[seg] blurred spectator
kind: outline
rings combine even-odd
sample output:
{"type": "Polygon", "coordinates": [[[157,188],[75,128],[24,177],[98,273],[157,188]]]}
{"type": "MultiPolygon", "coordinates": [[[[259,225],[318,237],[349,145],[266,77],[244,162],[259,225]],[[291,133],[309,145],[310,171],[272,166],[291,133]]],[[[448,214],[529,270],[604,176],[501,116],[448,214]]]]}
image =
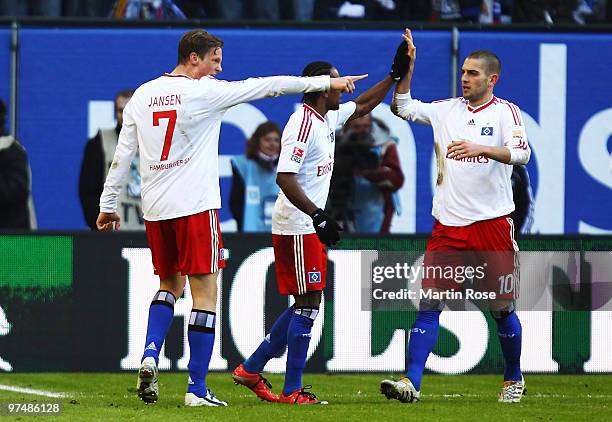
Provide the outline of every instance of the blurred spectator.
{"type": "MultiPolygon", "coordinates": [[[[115,98],[115,115],[117,122],[115,128],[100,129],[94,138],[90,139],[86,145],[80,172],[79,183],[79,195],[86,223],[93,230],[97,230],[96,222],[99,212],[99,202],[106,176],[113,159],[123,121],[123,110],[133,94],[133,90],[122,90],[115,98]]],[[[121,229],[132,230],[144,230],[144,222],[141,209],[139,162],[139,154],[137,153],[132,162],[130,172],[125,184],[119,196],[117,213],[121,216],[121,229]]]]}
{"type": "Polygon", "coordinates": [[[71,17],[97,17],[104,18],[109,17],[115,2],[114,0],[63,0],[63,10],[64,16],[71,17]]]}
{"type": "Polygon", "coordinates": [[[112,11],[112,17],[119,18],[155,20],[172,19],[186,19],[185,15],[173,0],[117,0],[112,11]]]}
{"type": "Polygon", "coordinates": [[[296,21],[311,21],[313,18],[315,4],[315,0],[293,0],[293,16],[296,21]]]}
{"type": "Polygon", "coordinates": [[[11,16],[37,16],[58,17],[62,15],[62,0],[0,0],[0,15],[11,16]]]}
{"type": "Polygon", "coordinates": [[[281,131],[276,123],[269,121],[258,126],[251,137],[247,142],[245,155],[237,156],[232,159],[232,168],[233,174],[230,198],[230,208],[238,227],[238,231],[251,232],[271,232],[271,222],[273,209],[279,190],[276,180],[276,171],[280,149],[281,131]]]}
{"type": "Polygon", "coordinates": [[[243,6],[244,0],[216,0],[217,9],[218,15],[221,19],[228,20],[239,20],[244,18],[244,8],[243,6]]]}
{"type": "Polygon", "coordinates": [[[36,229],[31,197],[31,174],[26,151],[16,139],[6,133],[5,128],[7,109],[4,103],[0,99],[0,229],[36,229]]]}
{"type": "Polygon", "coordinates": [[[572,13],[572,17],[574,21],[579,24],[586,24],[586,19],[590,19],[594,12],[593,8],[594,4],[594,0],[579,0],[578,4],[572,13]]]}
{"type": "Polygon", "coordinates": [[[267,20],[272,21],[280,19],[280,0],[253,0],[253,15],[255,19],[260,20],[267,20]]]}
{"type": "Polygon", "coordinates": [[[330,20],[343,19],[383,20],[398,20],[400,17],[397,12],[399,0],[353,0],[349,1],[345,0],[319,0],[315,6],[315,17],[318,19],[330,20]]]}
{"type": "Polygon", "coordinates": [[[458,0],[433,0],[433,20],[450,21],[458,21],[462,19],[461,11],[458,0]]]}
{"type": "Polygon", "coordinates": [[[533,222],[534,201],[528,172],[525,166],[519,165],[513,165],[513,171],[511,176],[511,180],[513,193],[513,200],[515,205],[515,209],[510,216],[514,222],[515,231],[519,234],[526,234],[530,233],[533,222]]]}
{"type": "Polygon", "coordinates": [[[396,193],[403,185],[404,177],[401,167],[395,139],[391,137],[388,127],[381,121],[369,115],[347,122],[337,142],[335,168],[331,183],[329,208],[336,220],[343,223],[346,231],[366,233],[388,233],[394,213],[400,211],[399,197],[396,193]]]}
{"type": "Polygon", "coordinates": [[[396,2],[398,10],[397,11],[397,15],[394,20],[411,21],[427,21],[432,19],[432,12],[433,0],[401,0],[396,2]]]}
{"type": "Polygon", "coordinates": [[[188,19],[202,19],[215,17],[212,11],[210,1],[194,0],[175,0],[176,4],[188,19]]]}
{"type": "Polygon", "coordinates": [[[512,22],[535,23],[539,23],[544,22],[549,24],[560,23],[570,23],[575,22],[573,12],[579,7],[579,0],[515,0],[512,22]]]}
{"type": "Polygon", "coordinates": [[[302,21],[312,20],[315,0],[293,0],[289,1],[275,0],[215,0],[216,16],[226,20],[254,20],[277,21],[283,19],[288,19],[302,21]]]}

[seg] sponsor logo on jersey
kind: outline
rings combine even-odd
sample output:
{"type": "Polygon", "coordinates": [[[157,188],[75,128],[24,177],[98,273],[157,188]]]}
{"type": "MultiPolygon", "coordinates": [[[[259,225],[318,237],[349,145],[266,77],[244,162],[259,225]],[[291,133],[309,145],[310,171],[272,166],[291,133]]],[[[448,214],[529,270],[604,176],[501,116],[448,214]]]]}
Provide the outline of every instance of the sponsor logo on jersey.
{"type": "Polygon", "coordinates": [[[481,155],[482,156],[474,157],[465,157],[460,159],[452,157],[446,157],[457,161],[472,163],[484,164],[489,163],[490,160],[486,157],[481,155]]]}
{"type": "Polygon", "coordinates": [[[296,147],[295,146],[292,154],[290,158],[293,161],[297,163],[301,163],[304,154],[304,150],[300,148],[296,147]]]}
{"type": "Polygon", "coordinates": [[[523,138],[523,131],[521,129],[517,129],[512,132],[512,136],[515,138],[523,138]]]}
{"type": "Polygon", "coordinates": [[[331,161],[324,165],[318,166],[317,167],[317,176],[322,176],[327,174],[333,171],[333,169],[334,161],[331,161]]]}
{"type": "Polygon", "coordinates": [[[321,275],[320,271],[314,271],[312,272],[308,272],[308,279],[309,283],[319,283],[321,280],[321,275]]]}
{"type": "Polygon", "coordinates": [[[481,132],[481,136],[492,136],[493,134],[493,127],[489,126],[485,126],[487,127],[482,127],[481,132]]]}

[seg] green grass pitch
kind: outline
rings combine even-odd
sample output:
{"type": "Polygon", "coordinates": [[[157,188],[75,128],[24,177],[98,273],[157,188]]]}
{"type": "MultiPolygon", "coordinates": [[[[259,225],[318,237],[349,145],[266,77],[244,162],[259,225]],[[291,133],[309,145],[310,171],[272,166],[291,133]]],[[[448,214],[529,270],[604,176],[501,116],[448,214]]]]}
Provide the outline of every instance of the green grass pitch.
{"type": "MultiPolygon", "coordinates": [[[[390,376],[377,374],[304,374],[304,384],[312,384],[317,397],[330,401],[328,406],[292,406],[261,402],[247,388],[233,385],[229,374],[215,373],[209,375],[208,384],[217,396],[230,404],[228,408],[186,408],[183,404],[187,373],[160,373],[160,401],[147,406],[136,397],[135,388],[136,374],[72,373],[12,374],[2,373],[0,380],[0,402],[34,402],[38,403],[59,401],[63,402],[63,413],[56,420],[119,420],[140,419],[150,421],[188,420],[194,418],[229,421],[256,421],[278,420],[282,418],[298,420],[333,420],[337,422],[352,420],[374,421],[409,420],[494,420],[498,421],[547,420],[612,420],[612,377],[601,375],[526,375],[527,394],[519,404],[498,403],[497,398],[501,385],[500,376],[488,375],[463,375],[457,376],[425,375],[421,403],[405,404],[387,399],[378,392],[379,381],[390,376]],[[11,392],[1,389],[7,385],[68,394],[65,398],[55,399],[28,394],[11,392]]],[[[270,375],[269,379],[278,393],[282,387],[283,375],[270,375]]]]}

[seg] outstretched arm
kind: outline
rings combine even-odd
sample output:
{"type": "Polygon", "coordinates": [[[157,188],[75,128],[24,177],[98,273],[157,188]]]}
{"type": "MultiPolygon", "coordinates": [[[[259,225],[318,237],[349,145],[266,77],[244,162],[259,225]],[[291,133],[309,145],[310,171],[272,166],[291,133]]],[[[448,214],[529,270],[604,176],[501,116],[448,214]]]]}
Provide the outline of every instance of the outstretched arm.
{"type": "Polygon", "coordinates": [[[225,109],[243,103],[265,98],[290,94],[325,91],[332,89],[352,93],[355,88],[355,82],[368,76],[368,74],[356,76],[346,76],[338,78],[331,78],[327,76],[304,77],[288,76],[276,76],[260,78],[251,78],[241,81],[230,82],[213,78],[202,78],[200,83],[207,84],[203,88],[204,95],[210,105],[217,109],[225,109]]]}
{"type": "Polygon", "coordinates": [[[355,100],[356,106],[355,112],[351,116],[349,120],[358,118],[368,114],[384,99],[388,92],[395,82],[389,74],[388,76],[363,93],[355,100]]]}

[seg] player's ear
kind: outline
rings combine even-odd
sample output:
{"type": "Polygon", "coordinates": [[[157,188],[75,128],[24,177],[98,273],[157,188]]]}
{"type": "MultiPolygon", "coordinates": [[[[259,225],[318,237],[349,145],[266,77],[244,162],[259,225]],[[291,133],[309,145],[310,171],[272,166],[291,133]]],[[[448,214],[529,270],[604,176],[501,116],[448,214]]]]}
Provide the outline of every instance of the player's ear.
{"type": "Polygon", "coordinates": [[[490,75],[490,81],[489,83],[492,87],[495,86],[495,85],[499,79],[499,75],[496,73],[492,73],[494,74],[490,75]]]}
{"type": "Polygon", "coordinates": [[[199,58],[200,58],[196,52],[191,52],[189,55],[189,62],[194,65],[197,64],[199,58]]]}

